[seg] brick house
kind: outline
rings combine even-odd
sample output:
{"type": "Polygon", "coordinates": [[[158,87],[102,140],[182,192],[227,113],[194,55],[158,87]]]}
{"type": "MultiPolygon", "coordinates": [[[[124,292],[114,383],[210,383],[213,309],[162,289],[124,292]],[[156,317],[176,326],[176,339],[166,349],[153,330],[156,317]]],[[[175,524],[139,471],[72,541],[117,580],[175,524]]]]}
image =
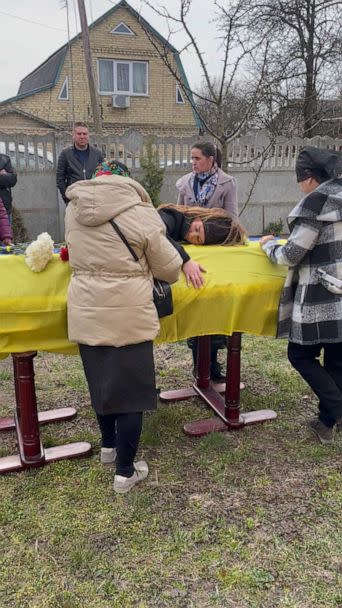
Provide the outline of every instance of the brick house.
{"type": "MultiPolygon", "coordinates": [[[[159,55],[151,40],[166,52],[185,83],[186,78],[178,52],[144,19],[125,0],[121,1],[89,26],[89,34],[95,79],[103,124],[104,133],[122,133],[130,127],[144,134],[154,134],[158,136],[190,136],[198,134],[201,125],[190,103],[159,55]]],[[[13,121],[13,131],[20,122],[22,129],[34,129],[34,124],[40,123],[42,128],[70,129],[74,118],[92,124],[91,104],[83,53],[82,38],[80,34],[58,50],[21,81],[17,95],[0,103],[0,122],[6,123],[6,130],[10,129],[13,121]]]]}

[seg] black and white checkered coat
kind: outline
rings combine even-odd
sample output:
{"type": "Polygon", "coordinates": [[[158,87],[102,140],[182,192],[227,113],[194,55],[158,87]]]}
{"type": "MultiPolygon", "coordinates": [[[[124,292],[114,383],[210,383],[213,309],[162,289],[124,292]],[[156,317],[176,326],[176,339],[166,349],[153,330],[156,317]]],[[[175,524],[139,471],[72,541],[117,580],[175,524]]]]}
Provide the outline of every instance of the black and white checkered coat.
{"type": "Polygon", "coordinates": [[[290,235],[286,244],[282,246],[273,240],[263,244],[263,249],[272,261],[289,267],[279,305],[277,337],[282,338],[288,337],[290,341],[300,344],[314,344],[328,342],[342,342],[342,293],[333,293],[330,286],[321,278],[318,269],[323,269],[327,274],[342,280],[342,178],[326,181],[312,192],[304,197],[288,216],[290,235]]]}

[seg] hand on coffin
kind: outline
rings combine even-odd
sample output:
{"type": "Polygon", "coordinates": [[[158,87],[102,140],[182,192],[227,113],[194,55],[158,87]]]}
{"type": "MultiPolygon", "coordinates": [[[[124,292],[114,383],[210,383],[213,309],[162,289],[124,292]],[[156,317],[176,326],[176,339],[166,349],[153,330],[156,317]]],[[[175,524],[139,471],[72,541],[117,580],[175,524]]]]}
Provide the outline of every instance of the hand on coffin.
{"type": "Polygon", "coordinates": [[[185,275],[186,279],[187,287],[191,284],[196,288],[201,288],[204,283],[204,279],[200,273],[206,272],[202,266],[196,262],[188,259],[188,261],[184,263],[182,269],[185,275]]]}

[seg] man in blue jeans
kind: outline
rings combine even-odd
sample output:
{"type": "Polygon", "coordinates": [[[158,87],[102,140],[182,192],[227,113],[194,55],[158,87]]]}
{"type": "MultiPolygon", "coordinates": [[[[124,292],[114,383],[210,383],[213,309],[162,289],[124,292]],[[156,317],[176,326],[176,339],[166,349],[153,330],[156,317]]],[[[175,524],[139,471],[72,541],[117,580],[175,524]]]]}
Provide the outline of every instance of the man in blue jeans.
{"type": "Polygon", "coordinates": [[[342,426],[342,155],[334,151],[307,146],[299,153],[296,164],[297,181],[304,196],[288,217],[290,233],[287,243],[282,246],[270,235],[261,238],[260,243],[263,250],[274,263],[283,264],[289,267],[279,306],[277,337],[289,337],[288,356],[290,362],[306,381],[319,399],[319,415],[308,422],[309,429],[324,444],[332,444],[334,427],[340,431],[342,426]],[[323,366],[318,358],[323,351],[323,366]]]}

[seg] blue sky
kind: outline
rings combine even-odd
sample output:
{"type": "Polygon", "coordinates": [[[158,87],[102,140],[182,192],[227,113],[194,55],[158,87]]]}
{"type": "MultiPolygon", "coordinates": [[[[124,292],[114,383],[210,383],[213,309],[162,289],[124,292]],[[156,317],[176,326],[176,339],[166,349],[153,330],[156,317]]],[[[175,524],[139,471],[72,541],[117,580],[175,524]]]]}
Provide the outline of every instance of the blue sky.
{"type": "MultiPolygon", "coordinates": [[[[1,35],[0,40],[0,101],[16,95],[20,81],[24,77],[67,41],[67,25],[66,10],[63,6],[63,0],[18,0],[14,3],[10,3],[6,0],[0,0],[1,35]]],[[[212,73],[216,64],[218,42],[215,38],[215,27],[210,21],[213,14],[213,0],[193,0],[193,7],[191,15],[191,26],[197,40],[205,54],[206,60],[213,66],[212,73]]],[[[132,7],[141,12],[147,21],[164,36],[168,37],[168,32],[165,22],[139,0],[128,0],[132,7]]],[[[117,2],[108,0],[85,0],[88,22],[99,17],[111,8],[117,2]]],[[[187,51],[182,57],[184,67],[192,87],[201,83],[201,72],[196,59],[187,51]]],[[[77,0],[69,0],[69,8],[71,36],[80,30],[77,9],[77,0]],[[74,24],[77,16],[77,30],[74,24]]],[[[178,0],[160,0],[159,5],[164,5],[172,12],[178,5],[178,0]]],[[[180,33],[172,39],[172,43],[176,48],[181,49],[184,43],[184,36],[180,33]]]]}

